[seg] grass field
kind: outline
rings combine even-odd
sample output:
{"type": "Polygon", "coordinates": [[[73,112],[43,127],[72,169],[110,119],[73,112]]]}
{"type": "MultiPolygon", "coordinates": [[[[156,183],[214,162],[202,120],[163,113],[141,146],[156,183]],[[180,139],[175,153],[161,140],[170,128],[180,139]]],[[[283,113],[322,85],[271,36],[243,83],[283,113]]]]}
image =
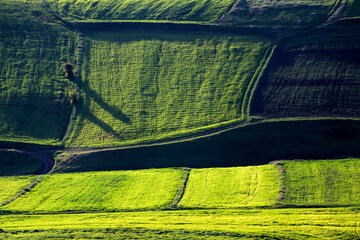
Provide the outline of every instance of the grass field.
{"type": "Polygon", "coordinates": [[[266,165],[262,166],[248,167],[225,168],[191,169],[184,196],[180,202],[178,207],[191,208],[232,208],[248,206],[270,206],[275,204],[279,195],[280,183],[278,171],[275,165],[266,165]]]}
{"type": "Polygon", "coordinates": [[[323,42],[312,41],[311,45],[294,47],[287,49],[278,49],[275,54],[258,86],[252,107],[251,114],[263,116],[270,118],[293,117],[317,117],[321,116],[332,117],[360,117],[360,77],[360,45],[355,41],[339,41],[334,38],[326,44],[323,42]]]}
{"type": "Polygon", "coordinates": [[[7,200],[8,200],[14,197],[18,192],[22,191],[25,187],[29,186],[31,182],[36,180],[38,178],[35,176],[19,176],[15,177],[13,176],[11,177],[0,177],[0,186],[1,184],[0,193],[0,205],[7,200]]]}
{"type": "Polygon", "coordinates": [[[300,161],[285,161],[284,167],[285,171],[285,180],[284,184],[285,188],[285,193],[284,203],[288,205],[312,206],[319,206],[323,205],[332,206],[355,206],[360,204],[360,188],[359,184],[360,180],[360,159],[346,159],[342,160],[300,161]]]}
{"type": "Polygon", "coordinates": [[[112,211],[142,209],[155,209],[169,207],[174,199],[182,180],[183,171],[174,169],[160,169],[156,170],[148,170],[113,172],[94,172],[70,174],[60,174],[45,176],[39,184],[27,194],[2,208],[2,210],[26,212],[61,212],[78,211],[82,212],[91,211],[112,211]]]}
{"type": "Polygon", "coordinates": [[[123,0],[119,1],[113,0],[107,0],[103,1],[97,0],[86,1],[76,0],[47,0],[52,8],[61,15],[68,18],[77,20],[86,19],[120,20],[164,20],[207,21],[214,20],[220,17],[228,11],[236,0],[205,0],[201,1],[191,0],[177,0],[173,1],[167,0],[130,0],[123,0]]]}
{"type": "Polygon", "coordinates": [[[133,212],[85,214],[17,215],[0,215],[0,237],[6,237],[15,238],[19,236],[30,238],[37,236],[53,236],[67,238],[78,236],[86,236],[104,238],[118,237],[122,239],[133,239],[148,235],[154,239],[186,239],[187,234],[195,239],[203,239],[208,236],[212,239],[318,239],[358,239],[358,210],[350,208],[311,208],[305,209],[297,208],[295,209],[267,209],[245,210],[201,210],[167,211],[133,212]]]}
{"type": "Polygon", "coordinates": [[[86,46],[85,63],[83,71],[83,79],[76,81],[82,92],[82,99],[78,107],[78,117],[66,146],[71,147],[98,147],[122,145],[144,141],[151,141],[188,134],[201,127],[235,120],[239,121],[244,118],[241,109],[247,87],[264,55],[268,43],[258,38],[226,35],[182,34],[151,33],[141,32],[126,32],[118,33],[101,32],[86,35],[86,46]]]}
{"type": "Polygon", "coordinates": [[[15,0],[1,2],[0,11],[0,117],[0,140],[24,141],[53,144],[63,138],[69,119],[71,110],[67,96],[69,84],[64,78],[61,66],[63,62],[68,61],[74,62],[74,51],[75,39],[73,34],[57,23],[44,11],[40,0],[31,1],[15,0]]]}
{"type": "Polygon", "coordinates": [[[39,172],[41,168],[42,165],[40,161],[34,158],[26,153],[20,151],[14,150],[1,150],[0,148],[0,176],[7,176],[20,175],[35,174],[39,172]]]}
{"type": "Polygon", "coordinates": [[[89,153],[81,155],[71,152],[56,155],[57,163],[54,171],[63,172],[94,171],[112,169],[117,170],[172,167],[193,167],[198,168],[243,166],[265,164],[273,160],[312,159],[319,159],[353,157],[360,157],[360,122],[349,120],[316,120],[302,121],[268,122],[242,127],[219,134],[184,142],[179,142],[172,144],[150,146],[89,153]]]}

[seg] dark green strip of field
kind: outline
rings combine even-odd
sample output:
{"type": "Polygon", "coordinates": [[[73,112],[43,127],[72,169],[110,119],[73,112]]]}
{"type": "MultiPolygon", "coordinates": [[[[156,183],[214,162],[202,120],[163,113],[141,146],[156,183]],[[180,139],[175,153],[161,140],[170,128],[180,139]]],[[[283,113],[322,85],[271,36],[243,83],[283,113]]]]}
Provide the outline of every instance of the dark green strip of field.
{"type": "Polygon", "coordinates": [[[1,150],[0,148],[0,176],[6,176],[21,175],[34,174],[38,173],[41,169],[41,162],[30,155],[26,153],[20,151],[14,150],[1,150]]]}
{"type": "Polygon", "coordinates": [[[312,45],[300,46],[288,49],[281,48],[276,50],[272,60],[258,86],[255,96],[255,100],[252,106],[251,114],[272,118],[299,117],[360,117],[360,45],[356,42],[336,41],[335,36],[332,41],[328,43],[313,41],[312,45]]]}
{"type": "Polygon", "coordinates": [[[0,106],[0,140],[29,141],[27,142],[53,143],[61,140],[65,132],[70,116],[71,109],[67,96],[68,82],[64,79],[61,67],[62,63],[68,61],[74,61],[74,49],[75,41],[74,34],[59,25],[44,10],[40,0],[28,2],[15,0],[17,1],[2,1],[0,8],[0,106]]]}
{"type": "Polygon", "coordinates": [[[319,159],[353,157],[360,156],[360,122],[349,120],[315,120],[313,121],[299,121],[269,122],[242,127],[216,135],[191,141],[179,142],[172,144],[150,146],[98,152],[92,152],[85,154],[67,153],[57,156],[57,171],[64,172],[128,169],[160,168],[167,167],[222,167],[256,165],[267,163],[274,160],[285,159],[319,159]]]}

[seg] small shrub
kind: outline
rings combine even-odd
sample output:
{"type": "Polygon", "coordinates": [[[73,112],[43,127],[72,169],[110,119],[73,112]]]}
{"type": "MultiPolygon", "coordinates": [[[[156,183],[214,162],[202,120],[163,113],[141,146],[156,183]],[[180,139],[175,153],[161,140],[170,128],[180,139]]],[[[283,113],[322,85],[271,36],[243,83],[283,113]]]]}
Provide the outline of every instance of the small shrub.
{"type": "Polygon", "coordinates": [[[65,77],[69,79],[73,78],[74,76],[74,65],[70,63],[67,62],[62,65],[63,69],[63,70],[65,73],[65,77]]]}
{"type": "Polygon", "coordinates": [[[70,104],[73,105],[77,104],[79,101],[79,95],[77,91],[75,90],[71,90],[73,91],[69,92],[70,104]]]}

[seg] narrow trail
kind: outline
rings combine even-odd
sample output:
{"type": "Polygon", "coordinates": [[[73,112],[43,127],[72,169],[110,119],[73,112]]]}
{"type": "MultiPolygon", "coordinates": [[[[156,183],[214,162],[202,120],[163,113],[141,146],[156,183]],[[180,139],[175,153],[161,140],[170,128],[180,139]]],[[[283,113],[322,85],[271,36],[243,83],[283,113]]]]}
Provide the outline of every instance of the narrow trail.
{"type": "Polygon", "coordinates": [[[174,200],[173,201],[170,206],[170,209],[173,209],[178,207],[178,205],[182,199],[185,193],[186,189],[190,174],[191,170],[192,169],[183,169],[184,172],[183,181],[176,195],[174,200]]]}
{"type": "Polygon", "coordinates": [[[49,156],[52,155],[51,152],[47,151],[36,152],[34,151],[23,151],[25,152],[37,159],[40,160],[43,166],[41,170],[38,174],[42,175],[50,173],[51,171],[54,167],[55,163],[52,157],[49,156]]]}

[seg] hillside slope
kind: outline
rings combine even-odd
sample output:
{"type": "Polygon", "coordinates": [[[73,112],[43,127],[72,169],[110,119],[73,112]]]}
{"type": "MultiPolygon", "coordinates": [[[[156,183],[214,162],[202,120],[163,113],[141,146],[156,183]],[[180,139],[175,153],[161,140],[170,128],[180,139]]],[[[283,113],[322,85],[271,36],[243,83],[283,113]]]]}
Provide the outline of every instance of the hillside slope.
{"type": "Polygon", "coordinates": [[[61,66],[63,62],[74,61],[75,47],[75,35],[59,24],[44,10],[40,0],[32,1],[2,1],[0,8],[0,117],[0,140],[27,141],[46,143],[53,143],[61,140],[65,132],[70,116],[71,109],[67,95],[69,86],[68,82],[64,80],[61,66]]]}

